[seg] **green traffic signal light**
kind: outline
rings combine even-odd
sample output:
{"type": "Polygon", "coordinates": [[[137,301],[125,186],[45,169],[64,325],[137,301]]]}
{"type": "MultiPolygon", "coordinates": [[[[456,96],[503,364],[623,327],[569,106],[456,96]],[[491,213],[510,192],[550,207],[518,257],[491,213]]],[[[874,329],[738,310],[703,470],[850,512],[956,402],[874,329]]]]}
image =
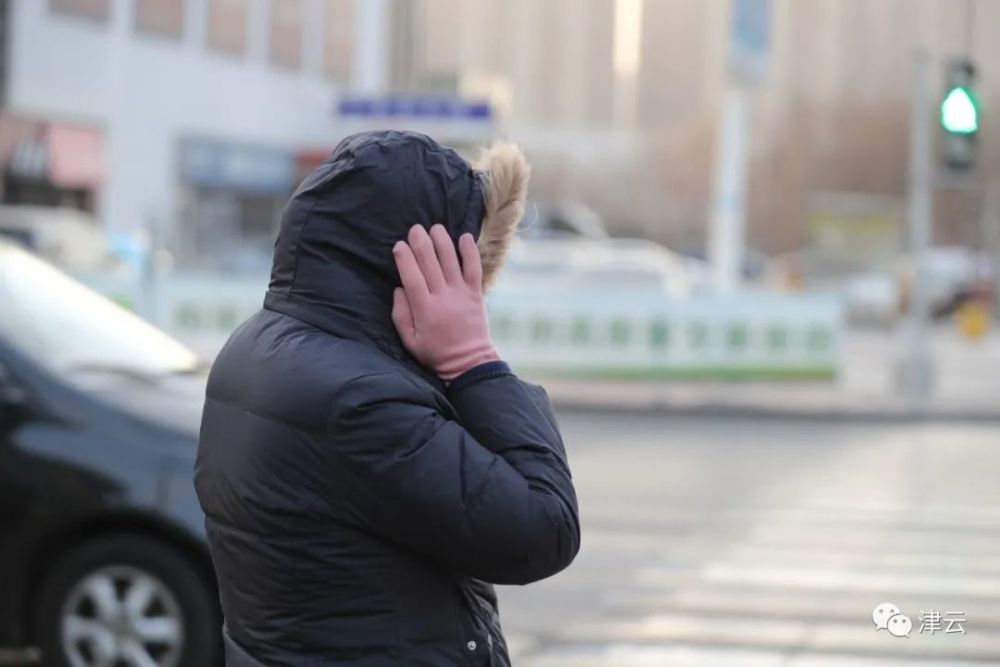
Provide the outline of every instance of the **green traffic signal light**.
{"type": "Polygon", "coordinates": [[[946,131],[957,134],[972,134],[977,132],[979,128],[979,109],[975,94],[972,90],[964,86],[954,86],[947,94],[941,104],[940,111],[940,121],[942,126],[946,131]]]}

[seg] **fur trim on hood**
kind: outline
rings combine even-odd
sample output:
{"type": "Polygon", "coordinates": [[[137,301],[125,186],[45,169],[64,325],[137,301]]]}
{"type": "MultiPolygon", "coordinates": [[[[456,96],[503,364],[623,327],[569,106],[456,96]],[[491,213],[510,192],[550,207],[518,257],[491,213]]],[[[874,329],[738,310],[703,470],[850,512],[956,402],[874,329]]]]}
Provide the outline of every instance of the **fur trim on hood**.
{"type": "Polygon", "coordinates": [[[530,173],[530,168],[520,148],[515,144],[507,142],[496,142],[484,150],[471,166],[482,175],[485,193],[485,212],[477,244],[482,260],[484,289],[488,289],[498,275],[518,224],[523,216],[530,173]]]}

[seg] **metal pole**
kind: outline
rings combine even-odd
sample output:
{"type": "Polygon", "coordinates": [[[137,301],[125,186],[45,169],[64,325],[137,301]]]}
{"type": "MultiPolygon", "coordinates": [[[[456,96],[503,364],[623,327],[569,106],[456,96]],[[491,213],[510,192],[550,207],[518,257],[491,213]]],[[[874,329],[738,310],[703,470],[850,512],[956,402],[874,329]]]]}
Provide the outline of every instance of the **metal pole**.
{"type": "Polygon", "coordinates": [[[357,38],[355,49],[351,87],[356,91],[369,94],[384,92],[388,86],[387,81],[389,55],[392,43],[389,27],[390,15],[386,0],[355,0],[354,5],[356,14],[355,27],[357,38]]]}
{"type": "Polygon", "coordinates": [[[998,312],[1000,312],[1000,182],[994,179],[988,182],[980,218],[981,231],[985,249],[989,259],[989,270],[991,274],[993,285],[993,297],[990,306],[993,311],[995,320],[998,312]]]}
{"type": "Polygon", "coordinates": [[[928,325],[930,310],[926,257],[931,241],[932,185],[931,160],[929,66],[931,61],[925,52],[919,51],[913,55],[913,85],[911,106],[908,205],[909,242],[914,271],[909,313],[906,329],[907,336],[906,357],[902,360],[902,377],[905,393],[914,409],[920,409],[930,396],[932,379],[932,363],[930,358],[928,325]]]}
{"type": "Polygon", "coordinates": [[[716,291],[722,293],[730,292],[739,287],[742,275],[745,227],[746,173],[746,155],[748,130],[746,92],[738,83],[731,83],[727,94],[718,143],[715,182],[709,231],[708,256],[712,268],[713,282],[716,291]]]}
{"type": "Polygon", "coordinates": [[[974,35],[975,13],[975,0],[966,0],[965,9],[965,49],[967,54],[971,57],[974,52],[974,35]]]}
{"type": "Polygon", "coordinates": [[[161,306],[160,302],[161,294],[162,244],[160,224],[158,216],[149,212],[143,225],[145,245],[145,251],[140,280],[140,288],[141,292],[140,301],[143,317],[148,321],[159,326],[163,326],[161,306]]]}

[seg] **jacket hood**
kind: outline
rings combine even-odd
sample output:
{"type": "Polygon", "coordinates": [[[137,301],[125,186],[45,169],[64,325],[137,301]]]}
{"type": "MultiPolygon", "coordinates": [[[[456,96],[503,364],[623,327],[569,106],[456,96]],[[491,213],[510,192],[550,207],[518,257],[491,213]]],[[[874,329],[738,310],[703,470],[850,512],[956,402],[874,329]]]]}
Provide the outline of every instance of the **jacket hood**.
{"type": "Polygon", "coordinates": [[[302,182],[285,207],[275,247],[271,277],[264,307],[296,317],[342,337],[366,337],[392,356],[413,362],[403,349],[391,320],[392,291],[400,283],[391,250],[413,224],[443,224],[455,241],[464,233],[473,233],[482,254],[484,286],[495,280],[524,207],[529,170],[522,152],[513,144],[499,143],[490,147],[472,164],[424,135],[410,132],[380,131],[356,134],[342,140],[327,159],[302,182]]]}

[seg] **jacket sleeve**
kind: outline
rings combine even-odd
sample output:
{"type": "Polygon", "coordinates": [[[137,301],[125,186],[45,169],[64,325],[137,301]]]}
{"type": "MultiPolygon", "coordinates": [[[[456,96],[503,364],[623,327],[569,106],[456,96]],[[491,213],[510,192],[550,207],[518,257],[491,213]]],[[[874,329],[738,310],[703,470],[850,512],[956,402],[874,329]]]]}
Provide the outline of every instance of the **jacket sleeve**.
{"type": "Polygon", "coordinates": [[[523,584],[545,578],[567,567],[580,549],[580,532],[577,501],[561,438],[543,389],[524,383],[509,373],[496,373],[453,387],[448,395],[462,423],[445,417],[446,407],[438,404],[435,394],[406,376],[391,374],[367,376],[347,383],[337,397],[329,427],[332,454],[350,471],[352,487],[344,496],[353,520],[375,535],[418,553],[454,571],[496,584],[523,584]]]}

